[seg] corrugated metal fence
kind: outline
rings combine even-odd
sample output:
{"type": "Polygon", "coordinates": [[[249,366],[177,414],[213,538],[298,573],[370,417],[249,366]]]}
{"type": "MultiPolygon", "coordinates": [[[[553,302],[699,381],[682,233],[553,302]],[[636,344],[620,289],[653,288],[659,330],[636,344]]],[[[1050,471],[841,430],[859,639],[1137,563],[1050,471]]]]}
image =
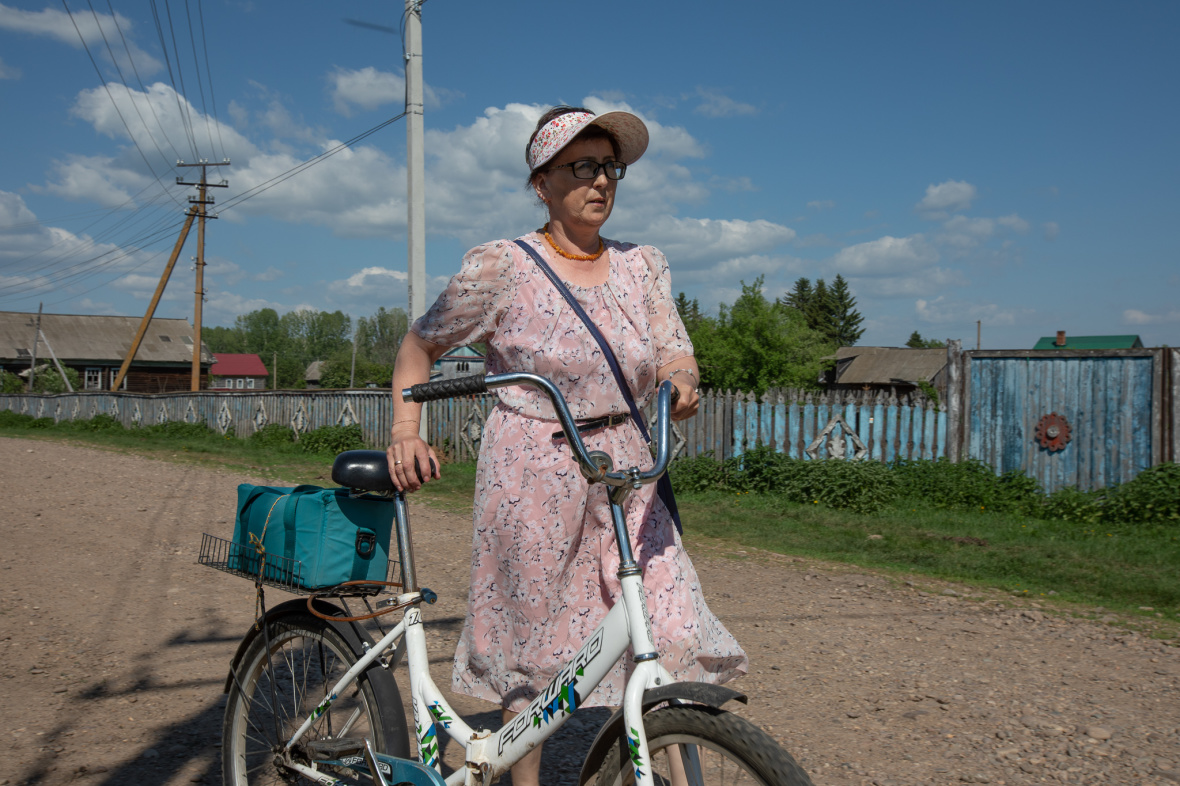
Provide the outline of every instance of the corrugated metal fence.
{"type": "MultiPolygon", "coordinates": [[[[836,456],[844,458],[861,457],[884,461],[896,458],[936,458],[945,454],[947,416],[926,399],[893,398],[861,392],[808,393],[779,389],[760,396],[736,392],[706,392],[696,417],[674,424],[675,455],[695,456],[710,453],[717,459],[731,458],[760,443],[797,458],[836,456]]],[[[44,396],[0,395],[0,408],[57,420],[89,419],[100,413],[113,416],[128,428],[172,421],[201,422],[223,434],[231,431],[241,438],[268,424],[281,423],[300,433],[327,425],[360,425],[366,443],[379,448],[387,443],[392,413],[389,392],[376,390],[356,391],[212,391],[151,395],[94,392],[44,396]]],[[[457,460],[475,459],[483,424],[496,399],[490,394],[428,403],[429,440],[457,460]]]]}

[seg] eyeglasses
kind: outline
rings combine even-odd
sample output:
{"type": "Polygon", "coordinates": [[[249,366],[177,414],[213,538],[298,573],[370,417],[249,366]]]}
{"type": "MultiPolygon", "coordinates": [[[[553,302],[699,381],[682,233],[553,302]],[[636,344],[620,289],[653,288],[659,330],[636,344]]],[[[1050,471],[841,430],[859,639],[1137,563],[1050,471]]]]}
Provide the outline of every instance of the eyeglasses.
{"type": "Polygon", "coordinates": [[[569,163],[551,167],[551,169],[570,168],[575,178],[587,180],[594,180],[600,171],[604,172],[607,178],[612,181],[622,180],[628,167],[625,163],[618,161],[607,161],[600,164],[587,158],[569,163]]]}

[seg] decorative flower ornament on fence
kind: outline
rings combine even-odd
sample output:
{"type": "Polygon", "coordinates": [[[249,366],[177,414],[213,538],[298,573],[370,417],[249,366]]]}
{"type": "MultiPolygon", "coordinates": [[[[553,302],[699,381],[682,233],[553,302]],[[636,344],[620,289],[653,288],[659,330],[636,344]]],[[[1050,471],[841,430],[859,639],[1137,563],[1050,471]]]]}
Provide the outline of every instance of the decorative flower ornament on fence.
{"type": "Polygon", "coordinates": [[[233,415],[228,405],[228,401],[223,399],[217,415],[217,425],[222,434],[227,434],[229,430],[233,425],[233,415]]]}
{"type": "Polygon", "coordinates": [[[165,404],[161,402],[158,408],[156,420],[158,424],[163,424],[168,422],[170,418],[165,404]]]}
{"type": "Polygon", "coordinates": [[[846,459],[847,449],[846,439],[851,442],[854,448],[853,460],[862,460],[868,455],[868,448],[858,435],[847,423],[842,414],[835,414],[829,421],[825,427],[804,452],[812,459],[818,459],[821,445],[827,440],[826,450],[828,457],[839,460],[846,459]],[[832,434],[838,424],[842,432],[832,434]]]}
{"type": "MultiPolygon", "coordinates": [[[[197,423],[199,419],[198,413],[197,413],[194,402],[190,400],[188,404],[184,418],[185,422],[190,423],[197,423]]],[[[225,403],[223,401],[223,407],[225,407],[225,403]]],[[[222,430],[224,434],[225,429],[222,430]]]]}
{"type": "Polygon", "coordinates": [[[134,405],[131,418],[133,425],[139,426],[142,421],[142,412],[138,400],[134,405]]]}
{"type": "MultiPolygon", "coordinates": [[[[77,420],[81,412],[81,400],[75,400],[74,405],[71,411],[71,420],[77,420]]],[[[90,415],[93,416],[93,411],[90,415]]]]}
{"type": "Polygon", "coordinates": [[[460,439],[471,454],[478,454],[478,447],[481,441],[485,418],[481,410],[477,407],[472,410],[459,429],[460,439]]]}
{"type": "Polygon", "coordinates": [[[258,406],[253,418],[253,423],[256,431],[260,431],[266,426],[269,421],[268,414],[266,410],[264,402],[259,402],[258,406]]]}
{"type": "Polygon", "coordinates": [[[346,401],[343,407],[340,415],[337,419],[337,425],[347,427],[356,424],[360,422],[353,409],[351,402],[346,401]]]}
{"type": "Polygon", "coordinates": [[[290,425],[295,435],[296,442],[300,434],[307,431],[308,416],[305,403],[301,400],[290,421],[290,425]]]}

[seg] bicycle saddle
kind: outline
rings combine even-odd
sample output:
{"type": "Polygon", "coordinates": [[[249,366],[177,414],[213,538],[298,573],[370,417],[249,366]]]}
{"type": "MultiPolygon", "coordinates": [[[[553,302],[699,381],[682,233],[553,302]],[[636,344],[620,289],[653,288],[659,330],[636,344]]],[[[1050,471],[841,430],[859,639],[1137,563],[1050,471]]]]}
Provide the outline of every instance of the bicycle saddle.
{"type": "MultiPolygon", "coordinates": [[[[343,452],[337,456],[332,467],[331,477],[333,481],[344,487],[370,492],[392,492],[394,488],[389,472],[386,453],[378,450],[355,450],[343,452]]],[[[415,470],[421,480],[423,476],[415,458],[415,470]]],[[[432,470],[435,462],[431,458],[432,470]]]]}

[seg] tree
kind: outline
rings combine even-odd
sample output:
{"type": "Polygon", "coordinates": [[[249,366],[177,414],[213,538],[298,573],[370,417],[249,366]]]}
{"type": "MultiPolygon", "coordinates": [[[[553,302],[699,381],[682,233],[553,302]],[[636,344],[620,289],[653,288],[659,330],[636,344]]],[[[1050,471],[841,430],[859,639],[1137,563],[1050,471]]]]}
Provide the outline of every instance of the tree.
{"type": "Polygon", "coordinates": [[[905,346],[911,348],[945,348],[946,342],[935,339],[924,339],[916,329],[907,341],[905,346]]]}
{"type": "Polygon", "coordinates": [[[837,273],[830,291],[830,311],[832,327],[832,332],[828,335],[840,346],[854,346],[865,330],[859,327],[863,320],[862,315],[855,309],[856,301],[851,294],[846,281],[841,275],[837,273]]]}
{"type": "Polygon", "coordinates": [[[406,312],[400,308],[390,310],[380,307],[372,317],[362,317],[357,320],[357,334],[358,356],[372,363],[390,365],[394,363],[399,347],[409,328],[409,321],[406,312]]]}
{"type": "Polygon", "coordinates": [[[690,331],[702,373],[702,384],[708,387],[760,393],[771,387],[817,388],[820,374],[828,363],[822,359],[834,352],[835,346],[826,336],[810,328],[798,310],[767,299],[762,292],[764,278],[760,277],[751,285],[742,282],[742,294],[731,307],[722,304],[718,319],[703,318],[695,331],[690,331]]]}
{"type": "Polygon", "coordinates": [[[803,316],[811,329],[819,332],[839,346],[850,346],[855,344],[865,331],[858,326],[863,322],[863,316],[855,309],[856,301],[852,296],[846,280],[838,273],[832,286],[828,286],[824,279],[817,279],[814,286],[808,278],[801,278],[796,281],[791,291],[777,302],[782,306],[795,310],[803,316]]]}

